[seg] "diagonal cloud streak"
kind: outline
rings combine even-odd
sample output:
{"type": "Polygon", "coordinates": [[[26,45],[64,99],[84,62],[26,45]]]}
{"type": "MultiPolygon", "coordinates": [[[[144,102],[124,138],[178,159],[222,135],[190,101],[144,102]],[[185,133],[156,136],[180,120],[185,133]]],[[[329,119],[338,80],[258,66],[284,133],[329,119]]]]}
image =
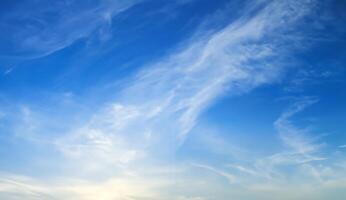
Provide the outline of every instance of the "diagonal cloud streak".
{"type": "MultiPolygon", "coordinates": [[[[276,38],[277,33],[284,34],[288,27],[292,28],[303,17],[309,13],[310,9],[315,5],[313,1],[271,1],[269,2],[258,2],[249,8],[248,14],[231,23],[223,29],[203,38],[192,38],[190,42],[178,51],[155,63],[144,67],[130,82],[123,90],[116,101],[111,103],[94,116],[86,126],[76,133],[69,133],[67,138],[58,143],[62,146],[78,146],[83,141],[95,147],[98,140],[107,138],[109,144],[116,140],[121,141],[122,145],[141,149],[154,146],[165,147],[167,151],[171,151],[183,143],[188,134],[194,126],[202,112],[218,98],[224,94],[233,95],[245,92],[257,87],[277,80],[285,69],[285,64],[279,61],[285,57],[278,53],[284,44],[289,48],[283,37],[276,38]],[[141,141],[137,143],[132,141],[141,141]]],[[[109,149],[113,149],[112,144],[109,149]]]]}

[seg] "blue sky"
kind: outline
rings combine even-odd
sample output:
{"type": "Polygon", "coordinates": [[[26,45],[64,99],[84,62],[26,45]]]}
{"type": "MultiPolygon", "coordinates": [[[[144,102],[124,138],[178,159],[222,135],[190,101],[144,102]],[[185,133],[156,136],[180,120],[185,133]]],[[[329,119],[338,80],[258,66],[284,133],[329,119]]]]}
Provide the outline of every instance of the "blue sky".
{"type": "Polygon", "coordinates": [[[14,200],[18,199],[129,200],[277,200],[324,200],[328,199],[341,200],[346,196],[346,78],[346,3],[341,0],[279,0],[275,1],[265,0],[182,0],[162,1],[140,0],[66,0],[57,1],[29,0],[9,1],[0,2],[0,113],[0,199],[14,200]]]}

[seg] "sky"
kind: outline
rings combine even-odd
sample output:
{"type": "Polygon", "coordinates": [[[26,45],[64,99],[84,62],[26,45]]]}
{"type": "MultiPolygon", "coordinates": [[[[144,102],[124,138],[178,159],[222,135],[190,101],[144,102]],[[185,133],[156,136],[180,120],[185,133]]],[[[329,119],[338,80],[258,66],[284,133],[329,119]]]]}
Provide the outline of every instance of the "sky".
{"type": "Polygon", "coordinates": [[[63,0],[55,1],[33,0],[1,0],[0,8],[0,199],[9,200],[248,200],[344,200],[346,193],[346,2],[342,0],[183,0],[160,1],[156,0],[63,0]]]}

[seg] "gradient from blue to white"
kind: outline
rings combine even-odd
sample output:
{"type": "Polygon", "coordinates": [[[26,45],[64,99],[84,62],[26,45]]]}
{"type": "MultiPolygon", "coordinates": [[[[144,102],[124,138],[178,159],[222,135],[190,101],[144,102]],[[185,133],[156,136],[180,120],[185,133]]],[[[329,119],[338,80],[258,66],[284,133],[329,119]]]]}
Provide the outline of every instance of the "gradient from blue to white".
{"type": "Polygon", "coordinates": [[[250,200],[344,200],[346,192],[346,2],[342,0],[245,0],[182,0],[162,1],[140,0],[61,0],[57,1],[31,0],[1,0],[0,8],[0,199],[9,200],[25,199],[94,200],[250,200]]]}

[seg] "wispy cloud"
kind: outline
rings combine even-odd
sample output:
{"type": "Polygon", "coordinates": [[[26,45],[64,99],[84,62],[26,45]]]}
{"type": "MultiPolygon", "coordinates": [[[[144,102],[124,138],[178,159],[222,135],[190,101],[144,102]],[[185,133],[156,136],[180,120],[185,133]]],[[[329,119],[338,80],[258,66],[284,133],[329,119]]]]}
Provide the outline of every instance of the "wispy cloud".
{"type": "Polygon", "coordinates": [[[306,129],[296,127],[292,122],[291,119],[294,115],[304,110],[308,106],[317,102],[316,98],[309,97],[305,97],[296,102],[285,111],[281,115],[274,123],[274,127],[275,127],[278,133],[280,139],[284,145],[286,149],[282,152],[276,153],[265,158],[257,159],[255,166],[258,170],[262,171],[261,174],[271,180],[275,179],[280,180],[287,176],[286,171],[281,167],[289,166],[293,166],[293,169],[298,170],[303,166],[310,166],[310,169],[314,168],[313,165],[309,165],[310,162],[316,162],[325,160],[326,158],[317,155],[320,151],[321,144],[317,143],[317,138],[319,138],[316,133],[314,134],[311,133],[306,129]]]}
{"type": "MultiPolygon", "coordinates": [[[[343,174],[344,169],[337,167],[341,162],[340,158],[336,158],[334,154],[324,154],[321,157],[323,145],[318,142],[321,137],[318,133],[314,133],[305,128],[299,128],[294,125],[294,121],[292,118],[297,114],[318,101],[317,98],[311,97],[303,97],[298,100],[282,113],[278,119],[273,123],[278,133],[280,139],[284,146],[283,150],[268,156],[259,157],[254,160],[253,164],[249,164],[249,161],[240,161],[237,163],[227,164],[230,168],[243,173],[240,174],[236,173],[238,179],[247,180],[249,176],[253,178],[247,183],[251,188],[254,182],[252,180],[256,179],[258,184],[258,182],[269,183],[270,187],[275,187],[279,185],[291,185],[296,183],[304,185],[312,182],[320,186],[327,184],[330,179],[338,179],[342,180],[345,178],[343,174]]],[[[272,188],[269,190],[277,190],[272,188]]],[[[340,184],[343,184],[341,180],[340,184]]]]}
{"type": "Polygon", "coordinates": [[[10,49],[6,49],[0,56],[4,57],[31,58],[36,58],[51,54],[68,46],[80,39],[87,38],[93,34],[102,39],[111,29],[112,17],[124,11],[140,1],[135,0],[125,1],[114,1],[102,0],[100,1],[90,1],[80,6],[83,1],[61,1],[48,4],[44,1],[40,1],[18,4],[12,12],[4,12],[0,19],[2,22],[0,26],[2,29],[11,32],[11,34],[7,34],[6,38],[2,38],[0,42],[11,42],[10,49]],[[13,26],[13,21],[17,22],[17,26],[13,26]]]}
{"type": "Polygon", "coordinates": [[[224,171],[217,169],[213,167],[207,165],[197,164],[193,164],[193,166],[204,169],[208,170],[217,174],[225,178],[231,183],[233,183],[236,179],[237,178],[233,175],[224,171]]]}
{"type": "Polygon", "coordinates": [[[115,102],[110,103],[94,115],[86,125],[70,131],[62,138],[57,141],[58,147],[62,148],[63,152],[78,152],[90,156],[93,148],[98,152],[107,152],[113,155],[115,149],[121,148],[116,155],[139,152],[143,155],[153,155],[153,149],[160,148],[160,152],[174,152],[184,140],[189,132],[195,125],[199,116],[205,109],[226,92],[232,95],[243,93],[261,85],[275,81],[284,69],[284,65],[276,65],[274,57],[283,57],[276,53],[278,49],[277,45],[282,45],[285,41],[275,42],[268,42],[266,38],[274,37],[273,32],[284,32],[289,23],[292,27],[299,18],[307,14],[311,3],[295,3],[291,1],[280,1],[276,2],[265,3],[263,9],[252,13],[232,23],[223,29],[205,37],[192,38],[188,44],[184,44],[179,50],[154,63],[144,67],[134,78],[129,80],[129,84],[125,86],[115,102]],[[288,6],[294,8],[290,10],[285,9],[288,6]],[[74,151],[68,151],[70,147],[74,151]],[[141,141],[137,143],[133,141],[141,141]]]}
{"type": "Polygon", "coordinates": [[[295,21],[290,19],[302,15],[303,11],[295,7],[297,4],[290,2],[275,2],[268,5],[260,12],[253,17],[247,16],[230,24],[230,25],[206,38],[195,38],[179,52],[173,54],[151,66],[146,66],[134,79],[132,84],[128,87],[124,89],[123,98],[126,104],[130,104],[130,106],[144,105],[148,105],[148,110],[153,110],[158,111],[154,114],[167,115],[176,115],[177,120],[176,133],[180,138],[184,138],[194,125],[199,115],[211,104],[219,97],[223,95],[226,90],[228,94],[238,94],[252,89],[260,85],[274,81],[279,75],[284,66],[277,65],[268,61],[276,56],[280,58],[280,55],[275,53],[277,43],[274,42],[268,43],[264,39],[271,36],[274,31],[279,30],[284,32],[285,28],[281,22],[282,18],[286,19],[288,24],[295,21]],[[273,15],[271,11],[276,10],[284,9],[285,6],[291,6],[297,9],[298,14],[290,11],[278,12],[273,15]]]}
{"type": "Polygon", "coordinates": [[[292,116],[301,111],[308,106],[312,104],[317,102],[317,99],[308,97],[306,97],[301,100],[297,102],[285,112],[275,121],[274,125],[278,132],[283,143],[289,147],[295,152],[306,156],[317,151],[320,145],[314,143],[314,139],[313,136],[307,136],[307,130],[296,128],[289,120],[292,116]]]}
{"type": "Polygon", "coordinates": [[[235,169],[239,171],[250,175],[257,176],[261,176],[263,175],[255,170],[248,168],[245,167],[240,165],[229,164],[228,166],[227,164],[227,166],[235,169]]]}

